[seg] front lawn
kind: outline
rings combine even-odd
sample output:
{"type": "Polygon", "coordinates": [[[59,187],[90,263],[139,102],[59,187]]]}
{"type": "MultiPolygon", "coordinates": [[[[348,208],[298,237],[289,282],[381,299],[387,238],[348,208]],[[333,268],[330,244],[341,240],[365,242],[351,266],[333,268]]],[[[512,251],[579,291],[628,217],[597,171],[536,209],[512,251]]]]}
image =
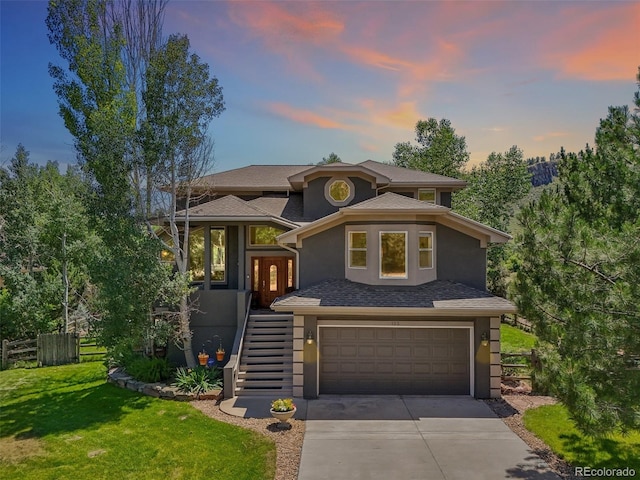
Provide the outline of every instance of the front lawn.
{"type": "Polygon", "coordinates": [[[536,336],[526,332],[519,328],[502,323],[500,327],[501,343],[501,351],[504,353],[529,353],[535,344],[536,336]]]}
{"type": "Polygon", "coordinates": [[[105,368],[101,363],[93,362],[65,366],[34,369],[14,369],[0,372],[0,470],[2,479],[37,480],[75,478],[110,479],[204,478],[221,479],[273,479],[275,471],[275,444],[254,432],[216,421],[204,415],[187,403],[160,400],[119,388],[105,382],[105,368]]]}
{"type": "MultiPolygon", "coordinates": [[[[588,467],[592,469],[623,469],[627,467],[636,471],[635,476],[625,478],[640,478],[640,432],[633,432],[626,436],[618,434],[603,438],[595,438],[586,436],[578,431],[564,406],[558,404],[544,406],[526,411],[524,415],[524,423],[526,427],[541,439],[558,455],[575,467],[588,467]]],[[[593,477],[589,478],[613,478],[611,477],[593,477]]]]}

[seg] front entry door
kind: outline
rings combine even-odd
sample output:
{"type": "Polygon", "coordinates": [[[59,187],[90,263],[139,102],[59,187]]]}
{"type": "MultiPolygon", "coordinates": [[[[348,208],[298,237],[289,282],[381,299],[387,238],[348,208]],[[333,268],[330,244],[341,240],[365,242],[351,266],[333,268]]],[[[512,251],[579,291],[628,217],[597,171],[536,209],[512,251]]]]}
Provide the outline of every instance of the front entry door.
{"type": "Polygon", "coordinates": [[[252,282],[254,289],[258,294],[258,303],[261,308],[268,308],[276,298],[285,294],[288,284],[291,282],[289,269],[293,260],[286,257],[252,257],[252,273],[253,277],[252,282]]]}

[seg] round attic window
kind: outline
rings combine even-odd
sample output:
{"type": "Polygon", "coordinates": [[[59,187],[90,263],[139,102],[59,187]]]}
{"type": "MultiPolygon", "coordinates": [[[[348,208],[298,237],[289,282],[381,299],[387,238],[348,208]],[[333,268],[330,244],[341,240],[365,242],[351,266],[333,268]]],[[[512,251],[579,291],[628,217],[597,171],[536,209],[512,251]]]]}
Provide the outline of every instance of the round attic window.
{"type": "Polygon", "coordinates": [[[325,187],[325,196],[332,205],[341,206],[350,202],[354,198],[355,190],[353,183],[347,178],[336,179],[338,178],[332,178],[327,183],[325,187]]]}

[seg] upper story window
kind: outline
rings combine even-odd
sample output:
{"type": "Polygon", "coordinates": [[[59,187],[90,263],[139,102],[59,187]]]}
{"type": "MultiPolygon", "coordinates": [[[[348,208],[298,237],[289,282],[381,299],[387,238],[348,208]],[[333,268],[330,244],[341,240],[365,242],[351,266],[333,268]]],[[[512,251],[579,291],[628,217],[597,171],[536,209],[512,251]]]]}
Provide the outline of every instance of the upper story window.
{"type": "Polygon", "coordinates": [[[349,268],[367,268],[367,232],[351,231],[348,234],[348,264],[349,268]]]}
{"type": "Polygon", "coordinates": [[[191,281],[204,281],[205,275],[205,260],[204,262],[205,249],[204,228],[199,228],[189,230],[188,247],[188,264],[191,275],[191,281]]]}
{"type": "Polygon", "coordinates": [[[285,230],[270,226],[263,225],[249,226],[249,242],[250,246],[272,246],[277,245],[276,237],[285,232],[285,230]]]}
{"type": "Polygon", "coordinates": [[[427,203],[434,204],[436,203],[436,190],[432,188],[425,188],[423,189],[419,189],[418,192],[418,199],[427,203]]]}
{"type": "Polygon", "coordinates": [[[418,238],[419,262],[419,268],[424,269],[429,268],[433,268],[433,233],[421,231],[418,238]]]}
{"type": "Polygon", "coordinates": [[[407,232],[387,231],[380,231],[380,278],[403,279],[408,278],[407,261],[407,232]]]}
{"type": "Polygon", "coordinates": [[[346,205],[355,197],[355,187],[349,178],[334,178],[336,177],[330,179],[325,185],[325,197],[333,206],[341,206],[346,205]]]}

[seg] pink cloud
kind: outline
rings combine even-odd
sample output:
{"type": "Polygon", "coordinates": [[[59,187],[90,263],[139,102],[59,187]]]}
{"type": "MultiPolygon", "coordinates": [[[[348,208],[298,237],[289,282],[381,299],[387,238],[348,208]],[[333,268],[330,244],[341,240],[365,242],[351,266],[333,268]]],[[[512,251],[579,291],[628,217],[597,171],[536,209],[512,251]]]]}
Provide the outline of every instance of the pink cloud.
{"type": "Polygon", "coordinates": [[[551,138],[556,138],[569,136],[569,133],[565,132],[549,132],[547,133],[542,135],[538,135],[533,137],[533,140],[537,142],[541,142],[547,140],[551,138]]]}
{"type": "Polygon", "coordinates": [[[268,111],[282,117],[292,121],[325,129],[339,129],[348,130],[350,129],[349,125],[337,121],[327,116],[321,115],[309,110],[301,109],[282,103],[275,102],[267,104],[268,111]]]}
{"type": "Polygon", "coordinates": [[[546,41],[542,59],[544,64],[557,70],[562,77],[596,81],[629,80],[634,78],[640,61],[640,3],[610,3],[606,9],[587,10],[579,7],[565,9],[562,13],[563,28],[554,30],[546,41]]]}

